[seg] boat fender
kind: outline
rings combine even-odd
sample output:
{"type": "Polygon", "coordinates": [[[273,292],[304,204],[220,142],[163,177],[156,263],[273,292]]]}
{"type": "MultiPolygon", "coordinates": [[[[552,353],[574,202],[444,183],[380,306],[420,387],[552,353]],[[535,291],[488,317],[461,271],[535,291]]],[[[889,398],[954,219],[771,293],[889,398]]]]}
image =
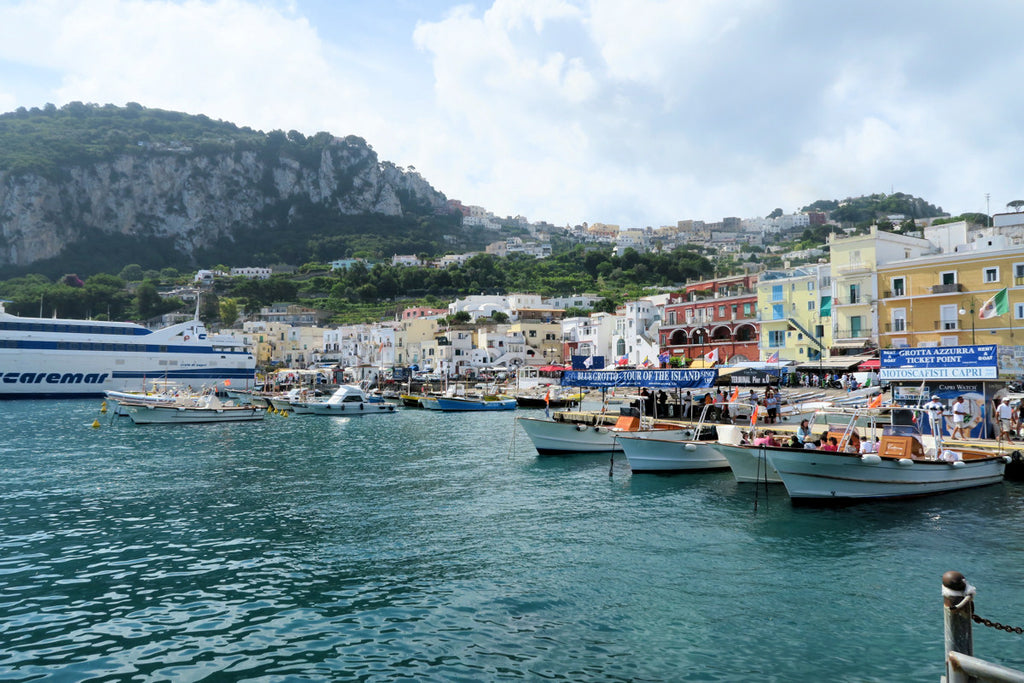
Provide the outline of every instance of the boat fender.
{"type": "Polygon", "coordinates": [[[581,424],[577,424],[575,428],[577,432],[581,432],[586,430],[587,428],[586,426],[581,424]]]}
{"type": "Polygon", "coordinates": [[[1015,450],[1011,455],[1011,460],[1014,461],[1021,462],[1024,458],[1024,454],[1019,450],[1015,450]]]}
{"type": "MultiPolygon", "coordinates": [[[[1004,455],[1003,457],[1005,464],[1009,464],[1013,462],[1014,458],[1008,455],[1004,455]]],[[[1015,451],[1015,454],[1019,454],[1019,451],[1015,451]]]]}
{"type": "Polygon", "coordinates": [[[913,465],[913,461],[912,459],[904,458],[900,458],[897,463],[901,466],[911,466],[913,465]]]}
{"type": "Polygon", "coordinates": [[[685,441],[686,440],[693,439],[695,435],[694,430],[690,430],[686,429],[688,430],[683,430],[682,435],[685,441]]]}
{"type": "Polygon", "coordinates": [[[881,457],[876,454],[865,454],[861,456],[862,463],[863,462],[866,464],[879,464],[881,461],[881,457]]]}
{"type": "Polygon", "coordinates": [[[684,449],[688,451],[695,451],[696,449],[696,445],[691,443],[688,443],[684,445],[684,449]]]}
{"type": "Polygon", "coordinates": [[[952,463],[951,463],[954,468],[960,468],[965,467],[965,463],[963,461],[959,460],[952,463]]]}
{"type": "Polygon", "coordinates": [[[599,427],[595,427],[594,429],[595,433],[599,433],[599,434],[607,431],[607,429],[605,428],[599,427]]]}

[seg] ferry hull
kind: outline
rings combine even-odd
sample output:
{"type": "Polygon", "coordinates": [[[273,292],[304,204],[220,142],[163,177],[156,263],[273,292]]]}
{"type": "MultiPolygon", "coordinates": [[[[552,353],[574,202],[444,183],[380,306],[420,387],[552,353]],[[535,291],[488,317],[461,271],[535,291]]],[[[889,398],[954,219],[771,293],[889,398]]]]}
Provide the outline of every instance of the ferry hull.
{"type": "Polygon", "coordinates": [[[197,388],[221,384],[245,388],[255,383],[255,358],[240,343],[229,337],[208,336],[199,321],[191,321],[155,331],[130,323],[57,319],[23,318],[5,313],[0,308],[0,399],[101,397],[108,391],[130,392],[145,391],[147,383],[156,380],[197,388]]]}

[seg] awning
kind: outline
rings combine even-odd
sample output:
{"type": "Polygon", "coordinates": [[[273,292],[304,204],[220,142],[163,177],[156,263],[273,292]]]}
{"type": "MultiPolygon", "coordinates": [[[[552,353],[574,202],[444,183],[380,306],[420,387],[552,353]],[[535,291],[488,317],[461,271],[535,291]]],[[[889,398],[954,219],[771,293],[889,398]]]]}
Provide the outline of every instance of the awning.
{"type": "Polygon", "coordinates": [[[721,367],[718,371],[719,377],[724,377],[744,369],[743,367],[721,367]]]}
{"type": "Polygon", "coordinates": [[[715,364],[715,362],[708,362],[702,358],[697,358],[692,360],[691,364],[688,367],[688,369],[708,369],[712,368],[715,364]]]}
{"type": "Polygon", "coordinates": [[[827,371],[848,370],[860,364],[873,359],[869,356],[859,355],[857,356],[836,356],[826,360],[809,362],[798,365],[795,369],[804,371],[829,370],[827,371]]]}
{"type": "Polygon", "coordinates": [[[858,369],[863,371],[874,370],[878,370],[880,367],[880,359],[870,359],[863,362],[858,365],[858,369]]]}
{"type": "Polygon", "coordinates": [[[870,341],[870,338],[856,338],[852,339],[848,339],[835,341],[830,345],[835,348],[865,348],[870,341]]]}

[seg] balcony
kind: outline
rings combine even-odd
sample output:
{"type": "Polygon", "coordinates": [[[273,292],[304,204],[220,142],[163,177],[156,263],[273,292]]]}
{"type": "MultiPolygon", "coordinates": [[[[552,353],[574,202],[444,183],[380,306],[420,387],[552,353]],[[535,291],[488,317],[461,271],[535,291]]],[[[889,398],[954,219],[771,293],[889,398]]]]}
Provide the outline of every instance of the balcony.
{"type": "Polygon", "coordinates": [[[883,298],[889,298],[902,297],[906,296],[906,291],[901,289],[895,290],[887,290],[883,292],[883,298]]]}
{"type": "Polygon", "coordinates": [[[885,324],[885,332],[889,333],[892,332],[899,333],[907,331],[906,320],[897,320],[893,322],[885,324]]]}
{"type": "Polygon", "coordinates": [[[963,292],[964,290],[962,283],[952,283],[950,284],[933,285],[931,289],[932,294],[941,294],[963,292]]]}
{"type": "Polygon", "coordinates": [[[942,331],[956,331],[961,329],[957,320],[945,320],[941,321],[934,322],[934,329],[942,331]]]}
{"type": "Polygon", "coordinates": [[[870,337],[874,334],[872,328],[860,328],[858,329],[840,329],[835,332],[834,339],[852,339],[870,337]]]}
{"type": "Polygon", "coordinates": [[[856,261],[844,266],[838,266],[836,269],[839,274],[844,275],[850,275],[864,273],[869,273],[873,271],[872,264],[862,261],[856,261]]]}

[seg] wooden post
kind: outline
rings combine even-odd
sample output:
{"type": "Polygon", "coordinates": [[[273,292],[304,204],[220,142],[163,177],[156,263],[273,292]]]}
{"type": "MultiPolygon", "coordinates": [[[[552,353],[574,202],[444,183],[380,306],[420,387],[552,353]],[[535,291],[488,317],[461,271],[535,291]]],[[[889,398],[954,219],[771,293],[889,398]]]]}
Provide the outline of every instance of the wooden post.
{"type": "Polygon", "coordinates": [[[972,618],[974,588],[968,584],[963,574],[957,571],[948,571],[943,576],[944,631],[946,680],[951,682],[965,679],[958,677],[958,671],[952,671],[949,662],[949,653],[954,652],[973,656],[972,618]]]}

